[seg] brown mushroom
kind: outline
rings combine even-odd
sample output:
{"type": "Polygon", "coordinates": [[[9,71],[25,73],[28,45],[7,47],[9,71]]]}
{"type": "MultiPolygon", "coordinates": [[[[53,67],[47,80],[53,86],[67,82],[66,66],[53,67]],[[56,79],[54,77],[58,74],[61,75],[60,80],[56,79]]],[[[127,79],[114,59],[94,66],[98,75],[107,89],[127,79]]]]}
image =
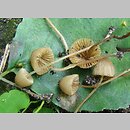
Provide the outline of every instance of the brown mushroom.
{"type": "Polygon", "coordinates": [[[75,94],[79,87],[79,75],[77,74],[72,74],[74,75],[69,75],[62,78],[59,82],[59,86],[62,91],[66,94],[71,96],[71,95],[75,94]]]}
{"type": "Polygon", "coordinates": [[[43,75],[41,74],[47,73],[52,66],[50,65],[51,66],[46,66],[49,64],[54,61],[54,56],[52,50],[49,48],[41,48],[37,49],[32,52],[30,60],[31,60],[31,64],[34,70],[38,75],[43,75]]]}
{"type": "MultiPolygon", "coordinates": [[[[103,83],[105,83],[105,80],[102,84],[102,82],[104,79],[105,78],[112,78],[115,74],[115,70],[114,66],[110,60],[107,59],[109,58],[104,58],[106,59],[103,59],[97,63],[93,70],[93,75],[100,76],[101,76],[100,79],[99,83],[96,84],[94,88],[83,100],[78,106],[75,111],[76,114],[79,110],[88,99],[92,96],[103,83]]],[[[85,87],[88,88],[88,86],[85,87]]]]}
{"type": "Polygon", "coordinates": [[[77,40],[73,43],[71,48],[69,50],[69,54],[77,52],[82,49],[87,48],[91,48],[81,53],[74,56],[69,57],[70,61],[74,64],[76,64],[80,63],[80,64],[76,66],[79,66],[81,68],[89,68],[95,65],[95,63],[96,65],[98,61],[94,61],[89,63],[85,62],[91,60],[100,56],[101,52],[99,45],[95,46],[94,45],[93,47],[94,43],[92,40],[85,38],[86,39],[81,39],[77,40]]]}
{"type": "Polygon", "coordinates": [[[23,87],[27,87],[32,85],[33,83],[33,79],[31,75],[25,70],[27,69],[21,68],[17,73],[15,77],[15,83],[19,86],[23,88],[23,87]]]}
{"type": "Polygon", "coordinates": [[[99,76],[103,76],[105,79],[105,77],[108,78],[113,77],[115,74],[115,68],[112,62],[107,58],[106,58],[104,59],[103,59],[96,64],[93,70],[93,75],[99,76]]]}

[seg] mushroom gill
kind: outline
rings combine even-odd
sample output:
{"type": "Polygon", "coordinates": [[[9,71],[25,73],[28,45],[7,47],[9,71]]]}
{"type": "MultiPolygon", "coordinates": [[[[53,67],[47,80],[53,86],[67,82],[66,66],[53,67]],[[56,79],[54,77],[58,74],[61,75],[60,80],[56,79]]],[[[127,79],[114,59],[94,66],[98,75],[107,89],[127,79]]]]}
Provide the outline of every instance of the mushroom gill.
{"type": "Polygon", "coordinates": [[[54,61],[54,56],[52,50],[49,48],[41,48],[37,49],[32,52],[30,60],[31,60],[31,64],[34,70],[38,75],[43,75],[41,74],[47,73],[52,66],[50,65],[51,66],[47,66],[48,64],[54,61]]]}
{"type": "Polygon", "coordinates": [[[78,63],[80,64],[76,66],[79,66],[81,68],[89,68],[97,64],[98,60],[97,62],[96,60],[92,62],[87,62],[89,63],[85,62],[96,58],[100,56],[101,52],[99,45],[94,46],[94,42],[92,40],[85,38],[83,39],[79,39],[75,41],[72,45],[72,46],[69,50],[69,54],[76,52],[80,50],[88,47],[89,49],[81,53],[74,56],[72,56],[69,58],[70,60],[73,64],[78,64],[78,63]]]}

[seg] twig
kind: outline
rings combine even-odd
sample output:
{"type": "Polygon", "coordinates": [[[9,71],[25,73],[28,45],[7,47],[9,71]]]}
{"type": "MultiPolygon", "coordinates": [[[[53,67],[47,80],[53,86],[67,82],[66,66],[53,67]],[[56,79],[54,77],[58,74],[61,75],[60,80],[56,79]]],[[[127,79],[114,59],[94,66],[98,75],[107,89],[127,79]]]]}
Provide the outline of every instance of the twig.
{"type": "MultiPolygon", "coordinates": [[[[88,98],[85,98],[82,104],[82,101],[81,104],[76,108],[75,113],[79,111],[79,110],[86,101],[86,99],[87,101],[89,97],[90,98],[93,94],[93,92],[94,94],[97,89],[98,88],[114,80],[127,74],[128,73],[130,73],[130,68],[124,71],[118,75],[106,81],[105,81],[98,86],[99,87],[95,86],[93,87],[95,88],[88,96],[88,98]]],[[[85,88],[85,84],[83,87],[85,88]]]]}
{"type": "Polygon", "coordinates": [[[43,100],[47,102],[48,104],[50,102],[53,96],[53,93],[47,94],[39,95],[26,88],[22,88],[14,83],[2,77],[0,79],[1,80],[11,85],[12,86],[14,86],[22,91],[26,92],[28,94],[38,100],[43,100]]]}
{"type": "Polygon", "coordinates": [[[2,73],[5,67],[7,61],[8,55],[9,57],[10,48],[10,44],[7,44],[5,49],[4,53],[0,66],[0,73],[2,73]]]}
{"type": "Polygon", "coordinates": [[[128,32],[128,33],[122,36],[115,36],[114,34],[113,38],[119,39],[123,39],[129,37],[130,36],[130,32],[128,32]]]}
{"type": "Polygon", "coordinates": [[[90,92],[88,96],[87,94],[87,96],[80,104],[76,109],[74,113],[77,113],[79,110],[88,99],[95,93],[100,86],[103,79],[103,78],[102,76],[98,84],[91,92],[91,94],[90,92]]]}
{"type": "Polygon", "coordinates": [[[105,39],[111,36],[114,31],[115,31],[115,27],[111,26],[111,28],[110,26],[107,34],[105,37],[105,39]]]}
{"type": "Polygon", "coordinates": [[[50,18],[45,18],[48,23],[50,26],[55,32],[59,37],[61,40],[65,48],[66,53],[67,52],[69,48],[68,47],[67,43],[64,37],[63,36],[53,24],[49,19],[50,18]]]}

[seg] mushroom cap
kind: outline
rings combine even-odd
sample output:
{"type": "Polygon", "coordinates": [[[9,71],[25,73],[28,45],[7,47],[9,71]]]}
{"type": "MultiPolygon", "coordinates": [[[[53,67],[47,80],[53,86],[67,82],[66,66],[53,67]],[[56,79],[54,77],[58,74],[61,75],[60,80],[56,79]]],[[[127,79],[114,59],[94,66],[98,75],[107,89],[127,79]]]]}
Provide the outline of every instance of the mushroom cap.
{"type": "Polygon", "coordinates": [[[31,64],[34,70],[38,75],[43,75],[41,74],[47,73],[52,66],[45,66],[48,64],[54,61],[54,56],[52,50],[49,48],[41,48],[37,49],[32,52],[30,60],[31,60],[31,64]]]}
{"type": "Polygon", "coordinates": [[[72,56],[69,58],[72,63],[75,64],[80,63],[82,64],[77,65],[81,68],[89,68],[93,66],[98,62],[96,61],[94,61],[90,63],[84,63],[85,61],[89,61],[90,59],[94,59],[96,57],[100,56],[101,52],[100,48],[97,44],[97,46],[93,46],[94,44],[95,43],[91,40],[86,38],[82,39],[79,39],[75,41],[72,45],[72,46],[69,51],[69,54],[73,53],[85,48],[90,47],[90,49],[83,52],[74,56],[72,56]]]}
{"type": "Polygon", "coordinates": [[[78,74],[74,74],[72,75],[66,76],[62,78],[59,82],[59,86],[62,91],[66,94],[71,96],[71,95],[75,94],[79,87],[79,75],[78,74]]]}
{"type": "Polygon", "coordinates": [[[103,59],[96,64],[93,70],[93,75],[97,75],[101,76],[112,77],[115,75],[115,68],[113,64],[110,60],[105,58],[106,59],[103,59]]]}
{"type": "Polygon", "coordinates": [[[15,83],[22,88],[25,87],[31,86],[33,83],[33,79],[31,75],[25,70],[27,69],[21,68],[17,73],[15,77],[15,83]]]}

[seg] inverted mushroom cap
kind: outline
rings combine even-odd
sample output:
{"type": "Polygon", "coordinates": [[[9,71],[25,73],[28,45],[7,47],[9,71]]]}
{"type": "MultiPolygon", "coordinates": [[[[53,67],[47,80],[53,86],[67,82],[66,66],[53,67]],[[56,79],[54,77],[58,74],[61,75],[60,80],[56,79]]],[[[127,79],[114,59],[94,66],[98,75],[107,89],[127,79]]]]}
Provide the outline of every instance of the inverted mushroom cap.
{"type": "Polygon", "coordinates": [[[72,75],[66,76],[62,78],[59,82],[59,86],[62,91],[66,94],[71,96],[71,95],[75,94],[79,87],[79,75],[78,74],[74,74],[72,75]]]}
{"type": "Polygon", "coordinates": [[[113,64],[110,60],[105,58],[106,59],[103,59],[97,63],[93,70],[93,75],[97,75],[101,76],[112,77],[115,75],[115,68],[113,64]]]}
{"type": "Polygon", "coordinates": [[[31,60],[31,64],[34,70],[38,75],[43,75],[41,74],[47,73],[52,66],[48,66],[46,65],[54,61],[54,56],[52,50],[49,48],[40,48],[38,49],[37,49],[32,52],[30,60],[31,60]]]}
{"type": "Polygon", "coordinates": [[[31,75],[25,70],[27,69],[21,68],[17,73],[15,77],[15,83],[19,86],[23,88],[23,87],[27,87],[32,85],[33,83],[33,79],[31,75]]]}
{"type": "Polygon", "coordinates": [[[69,54],[73,53],[85,48],[90,47],[91,47],[89,50],[87,50],[81,53],[74,56],[70,57],[70,61],[74,64],[81,63],[83,64],[81,64],[77,65],[81,68],[89,68],[93,66],[98,62],[96,61],[89,63],[82,63],[83,62],[91,60],[89,59],[94,59],[96,57],[100,56],[101,52],[100,47],[98,45],[93,47],[92,46],[94,45],[94,42],[92,40],[85,38],[84,39],[80,39],[75,41],[72,45],[72,46],[69,51],[69,54]]]}

